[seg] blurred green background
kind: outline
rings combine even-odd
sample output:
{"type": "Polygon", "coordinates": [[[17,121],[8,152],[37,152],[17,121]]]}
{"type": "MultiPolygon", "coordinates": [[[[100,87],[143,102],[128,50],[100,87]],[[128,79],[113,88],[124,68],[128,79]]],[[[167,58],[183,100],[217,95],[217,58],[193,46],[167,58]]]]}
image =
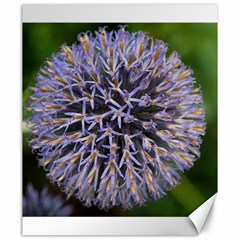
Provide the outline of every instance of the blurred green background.
{"type": "MultiPolygon", "coordinates": [[[[206,109],[206,114],[207,128],[201,148],[201,157],[189,171],[183,174],[183,179],[181,184],[171,191],[163,198],[157,201],[151,201],[147,206],[137,207],[129,211],[124,211],[119,207],[115,207],[107,212],[96,208],[97,207],[88,208],[84,207],[79,201],[72,197],[66,202],[73,205],[75,210],[74,215],[77,216],[184,216],[188,215],[210,197],[217,191],[217,24],[213,23],[115,23],[117,24],[101,23],[96,24],[90,23],[23,23],[23,30],[23,123],[28,118],[30,113],[26,112],[25,109],[29,95],[29,86],[34,86],[35,82],[35,75],[46,58],[55,52],[59,51],[59,47],[64,43],[70,45],[75,42],[78,34],[85,31],[97,31],[99,27],[108,26],[108,30],[117,29],[119,25],[128,25],[128,31],[143,31],[148,32],[151,37],[161,39],[169,44],[169,55],[174,49],[178,52],[185,64],[191,66],[194,72],[194,76],[202,88],[204,101],[206,109]]],[[[28,138],[25,124],[23,124],[23,194],[28,182],[32,182],[35,187],[40,189],[45,185],[49,185],[50,191],[54,194],[64,194],[55,186],[51,185],[45,175],[45,171],[39,167],[35,155],[32,154],[27,142],[28,138]]]]}

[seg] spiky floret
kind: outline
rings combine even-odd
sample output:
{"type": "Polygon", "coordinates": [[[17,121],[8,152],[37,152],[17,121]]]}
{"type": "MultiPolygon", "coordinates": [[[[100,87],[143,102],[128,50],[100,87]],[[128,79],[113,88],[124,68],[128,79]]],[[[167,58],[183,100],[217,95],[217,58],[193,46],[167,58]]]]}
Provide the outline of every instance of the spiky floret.
{"type": "Polygon", "coordinates": [[[31,140],[30,144],[33,150],[38,150],[39,162],[48,171],[48,176],[53,182],[57,182],[69,196],[74,195],[87,206],[96,205],[105,210],[119,204],[124,208],[131,208],[135,205],[142,205],[152,197],[156,199],[162,197],[166,191],[175,186],[181,179],[181,173],[190,168],[200,153],[201,136],[205,131],[205,115],[200,87],[194,87],[194,80],[191,69],[185,66],[176,52],[167,57],[167,44],[160,40],[151,39],[145,32],[130,33],[121,26],[118,31],[107,32],[104,27],[94,34],[89,32],[79,34],[78,41],[71,46],[63,45],[58,53],[48,59],[37,75],[35,92],[31,97],[30,105],[33,115],[30,120],[33,124],[29,131],[36,137],[31,140]]]}
{"type": "Polygon", "coordinates": [[[23,198],[23,216],[68,216],[72,214],[73,212],[73,207],[70,205],[66,205],[65,203],[65,199],[60,195],[53,195],[51,194],[46,186],[40,191],[34,188],[32,184],[30,183],[29,183],[26,188],[26,192],[23,198]]]}

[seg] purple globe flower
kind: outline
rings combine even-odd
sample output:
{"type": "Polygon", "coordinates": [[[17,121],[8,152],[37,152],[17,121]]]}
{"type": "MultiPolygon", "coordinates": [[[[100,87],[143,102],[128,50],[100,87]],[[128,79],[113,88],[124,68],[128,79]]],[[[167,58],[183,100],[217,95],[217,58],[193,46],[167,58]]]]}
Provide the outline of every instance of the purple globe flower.
{"type": "Polygon", "coordinates": [[[23,198],[23,216],[68,216],[72,214],[73,210],[72,206],[70,205],[65,205],[65,199],[60,195],[58,195],[54,196],[49,193],[47,187],[44,187],[41,192],[40,192],[33,187],[32,184],[28,184],[27,187],[25,196],[23,198]]]}
{"type": "Polygon", "coordinates": [[[116,205],[120,205],[125,209],[131,208],[135,205],[142,205],[151,198],[158,199],[165,195],[166,190],[170,189],[180,182],[182,172],[191,168],[200,154],[201,137],[205,132],[205,114],[200,87],[194,85],[193,71],[182,62],[178,54],[174,52],[167,56],[167,44],[160,40],[151,39],[145,32],[127,32],[124,27],[120,27],[118,31],[107,32],[103,27],[94,35],[90,32],[78,34],[78,42],[70,46],[63,45],[58,53],[49,58],[36,77],[37,82],[30,103],[32,113],[30,133],[35,136],[30,143],[33,150],[38,150],[39,163],[46,169],[51,180],[58,183],[68,196],[74,195],[87,206],[96,205],[104,209],[108,209],[116,205]]]}

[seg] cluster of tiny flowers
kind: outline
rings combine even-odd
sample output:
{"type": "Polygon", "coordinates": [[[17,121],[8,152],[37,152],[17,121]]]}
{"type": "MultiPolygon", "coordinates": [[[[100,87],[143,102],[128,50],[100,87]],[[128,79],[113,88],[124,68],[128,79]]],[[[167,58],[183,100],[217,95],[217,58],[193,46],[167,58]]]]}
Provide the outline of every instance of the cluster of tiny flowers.
{"type": "Polygon", "coordinates": [[[65,205],[65,200],[62,196],[58,195],[54,196],[49,193],[47,187],[44,187],[40,192],[33,187],[32,184],[28,184],[27,187],[25,196],[23,198],[23,216],[68,216],[72,214],[73,210],[72,206],[70,205],[65,205]]]}
{"type": "Polygon", "coordinates": [[[78,34],[78,42],[71,46],[63,45],[58,53],[53,55],[40,70],[36,77],[37,82],[31,97],[30,106],[32,113],[30,132],[35,136],[30,142],[32,149],[37,151],[40,165],[44,166],[51,181],[57,182],[62,189],[69,196],[73,195],[87,206],[97,205],[99,208],[108,209],[120,204],[125,210],[131,208],[135,205],[142,205],[152,198],[157,199],[161,197],[181,180],[181,173],[193,166],[200,153],[201,136],[205,134],[205,114],[200,87],[194,87],[194,80],[191,69],[184,65],[178,54],[174,52],[167,56],[167,44],[160,40],[151,39],[145,32],[127,32],[123,26],[116,31],[107,32],[105,28],[101,28],[94,36],[91,32],[78,34]]]}

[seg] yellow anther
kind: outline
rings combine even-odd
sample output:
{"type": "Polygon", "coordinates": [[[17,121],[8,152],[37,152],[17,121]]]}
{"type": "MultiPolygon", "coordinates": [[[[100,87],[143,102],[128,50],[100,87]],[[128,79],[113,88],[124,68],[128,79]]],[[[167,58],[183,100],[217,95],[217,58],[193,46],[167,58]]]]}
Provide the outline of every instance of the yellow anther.
{"type": "Polygon", "coordinates": [[[159,70],[160,71],[162,67],[162,63],[161,62],[155,70],[153,74],[154,78],[155,77],[159,74],[159,70]]]}
{"type": "Polygon", "coordinates": [[[91,74],[92,77],[95,82],[98,83],[101,81],[99,80],[97,75],[96,72],[92,71],[91,74]]]}
{"type": "Polygon", "coordinates": [[[204,129],[203,126],[195,126],[193,129],[198,132],[203,132],[204,129]]]}
{"type": "Polygon", "coordinates": [[[45,75],[47,75],[47,72],[42,68],[40,68],[41,73],[45,75]]]}
{"type": "Polygon", "coordinates": [[[50,124],[50,122],[46,121],[45,121],[40,124],[43,126],[49,126],[50,124]]]}
{"type": "Polygon", "coordinates": [[[95,119],[98,123],[101,119],[102,121],[103,116],[101,115],[97,115],[95,118],[95,119]]]}
{"type": "Polygon", "coordinates": [[[75,114],[74,114],[73,118],[74,116],[74,119],[82,119],[87,115],[83,114],[77,114],[79,113],[75,114]]]}
{"type": "Polygon", "coordinates": [[[112,56],[109,60],[109,66],[111,71],[113,71],[113,61],[112,56]]]}
{"type": "Polygon", "coordinates": [[[148,178],[151,182],[153,178],[152,175],[148,169],[146,172],[147,179],[148,178]]]}
{"type": "Polygon", "coordinates": [[[34,111],[37,112],[43,112],[43,109],[39,108],[35,108],[34,111]]]}
{"type": "Polygon", "coordinates": [[[50,175],[53,176],[55,175],[58,169],[56,167],[51,173],[50,175]]]}
{"type": "Polygon", "coordinates": [[[166,149],[158,147],[156,147],[156,149],[158,153],[158,154],[165,155],[168,153],[166,149]]]}
{"type": "Polygon", "coordinates": [[[92,100],[93,98],[91,95],[86,92],[84,92],[84,96],[88,98],[88,100],[92,100]]]}
{"type": "Polygon", "coordinates": [[[192,114],[201,115],[204,113],[202,108],[200,108],[194,111],[190,113],[192,114]]]}
{"type": "Polygon", "coordinates": [[[59,82],[65,85],[68,85],[68,83],[58,76],[55,76],[55,79],[59,82]]]}
{"type": "Polygon", "coordinates": [[[129,152],[128,150],[124,149],[126,162],[129,162],[130,161],[129,152]]]}
{"type": "Polygon", "coordinates": [[[140,44],[138,56],[140,58],[142,56],[144,49],[144,44],[142,41],[140,44]]]}
{"type": "Polygon", "coordinates": [[[141,153],[144,158],[151,162],[153,159],[152,158],[146,151],[142,150],[141,153]]]}
{"type": "Polygon", "coordinates": [[[129,178],[132,179],[133,179],[133,172],[130,168],[128,171],[129,175],[129,178]]]}
{"type": "Polygon", "coordinates": [[[123,53],[124,50],[124,43],[122,39],[119,43],[119,47],[123,53]]]}
{"type": "Polygon", "coordinates": [[[161,165],[163,170],[166,171],[168,170],[167,166],[163,164],[161,165]]]}
{"type": "Polygon", "coordinates": [[[62,124],[66,123],[66,120],[62,119],[55,119],[57,120],[53,120],[54,124],[62,124]]]}
{"type": "Polygon", "coordinates": [[[107,134],[111,135],[112,133],[112,129],[110,127],[106,132],[107,134]]]}
{"type": "Polygon", "coordinates": [[[42,87],[41,86],[40,91],[45,92],[53,92],[55,91],[46,87],[42,87]]]}
{"type": "Polygon", "coordinates": [[[55,159],[55,156],[53,156],[49,158],[44,161],[43,165],[45,166],[51,162],[51,161],[55,159]]]}
{"type": "Polygon", "coordinates": [[[109,54],[111,58],[113,55],[113,50],[114,50],[112,46],[109,48],[109,54]]]}
{"type": "Polygon", "coordinates": [[[107,185],[106,190],[109,191],[110,191],[110,183],[111,185],[110,178],[107,183],[107,185]]]}
{"type": "Polygon", "coordinates": [[[115,154],[116,152],[116,144],[113,144],[111,148],[111,154],[115,154]]]}
{"type": "Polygon", "coordinates": [[[154,61],[156,61],[159,57],[162,51],[163,50],[159,47],[156,51],[156,52],[154,56],[154,61]]]}
{"type": "Polygon", "coordinates": [[[72,54],[72,50],[67,46],[65,46],[61,49],[65,52],[63,53],[67,53],[72,54]]]}
{"type": "Polygon", "coordinates": [[[114,80],[114,88],[117,89],[119,88],[118,83],[118,79],[116,78],[114,78],[113,82],[114,80]]]}
{"type": "Polygon", "coordinates": [[[49,104],[44,107],[47,109],[61,109],[62,107],[57,105],[49,104]]]}
{"type": "Polygon", "coordinates": [[[40,142],[43,144],[45,144],[50,142],[54,139],[44,139],[44,140],[40,142]]]}
{"type": "MultiPolygon", "coordinates": [[[[94,140],[95,139],[95,135],[93,134],[91,135],[90,135],[84,143],[84,144],[88,144],[94,140]]],[[[95,150],[94,153],[98,151],[96,150],[95,150]]]]}
{"type": "Polygon", "coordinates": [[[179,148],[183,150],[184,150],[185,146],[181,141],[175,140],[170,140],[170,142],[169,143],[175,147],[179,148]]]}
{"type": "Polygon", "coordinates": [[[78,155],[77,155],[71,159],[71,163],[73,163],[77,161],[79,159],[80,155],[79,153],[78,155]]]}
{"type": "Polygon", "coordinates": [[[110,165],[110,172],[111,174],[115,174],[115,167],[113,162],[111,162],[110,165]]]}
{"type": "Polygon", "coordinates": [[[105,30],[102,35],[102,41],[105,48],[107,47],[107,40],[105,32],[105,30]]]}
{"type": "Polygon", "coordinates": [[[53,63],[51,61],[47,61],[48,66],[51,67],[53,66],[53,63]]]}
{"type": "Polygon", "coordinates": [[[32,96],[30,96],[31,100],[35,101],[39,100],[39,98],[32,96]]]}
{"type": "Polygon", "coordinates": [[[97,157],[99,152],[96,150],[90,155],[89,160],[90,162],[96,158],[94,157],[97,157]]]}
{"type": "Polygon", "coordinates": [[[187,70],[183,72],[179,75],[177,80],[179,80],[179,81],[184,79],[190,76],[191,74],[190,70],[187,70]]]}
{"type": "Polygon", "coordinates": [[[193,160],[189,157],[185,155],[181,155],[182,158],[187,161],[191,161],[193,160]]]}
{"type": "Polygon", "coordinates": [[[54,71],[52,69],[48,68],[47,67],[47,71],[51,74],[54,74],[54,71]]]}
{"type": "Polygon", "coordinates": [[[96,172],[94,171],[89,178],[88,181],[89,184],[92,182],[95,176],[96,172]]]}
{"type": "Polygon", "coordinates": [[[131,182],[130,187],[131,190],[135,195],[136,191],[136,190],[133,182],[132,184],[131,182]]]}
{"type": "Polygon", "coordinates": [[[82,80],[84,79],[82,79],[75,73],[74,72],[73,78],[77,80],[78,82],[82,83],[83,87],[84,86],[87,84],[82,80]]]}
{"type": "Polygon", "coordinates": [[[73,65],[75,65],[75,63],[72,57],[68,56],[69,57],[66,57],[69,62],[73,65]]]}
{"type": "Polygon", "coordinates": [[[65,178],[65,174],[64,174],[57,180],[60,181],[61,181],[65,178]]]}
{"type": "Polygon", "coordinates": [[[134,56],[135,55],[131,54],[128,59],[128,66],[129,68],[131,64],[132,64],[134,60],[134,56]]]}
{"type": "Polygon", "coordinates": [[[170,80],[167,80],[162,83],[157,87],[156,88],[156,92],[160,92],[164,86],[165,87],[169,82],[170,84],[170,80]]]}
{"type": "Polygon", "coordinates": [[[81,133],[77,133],[73,134],[67,137],[72,140],[77,138],[78,137],[82,136],[81,135],[81,133]]]}
{"type": "Polygon", "coordinates": [[[63,138],[60,138],[55,140],[52,142],[53,147],[54,146],[60,143],[64,140],[63,138]]]}

